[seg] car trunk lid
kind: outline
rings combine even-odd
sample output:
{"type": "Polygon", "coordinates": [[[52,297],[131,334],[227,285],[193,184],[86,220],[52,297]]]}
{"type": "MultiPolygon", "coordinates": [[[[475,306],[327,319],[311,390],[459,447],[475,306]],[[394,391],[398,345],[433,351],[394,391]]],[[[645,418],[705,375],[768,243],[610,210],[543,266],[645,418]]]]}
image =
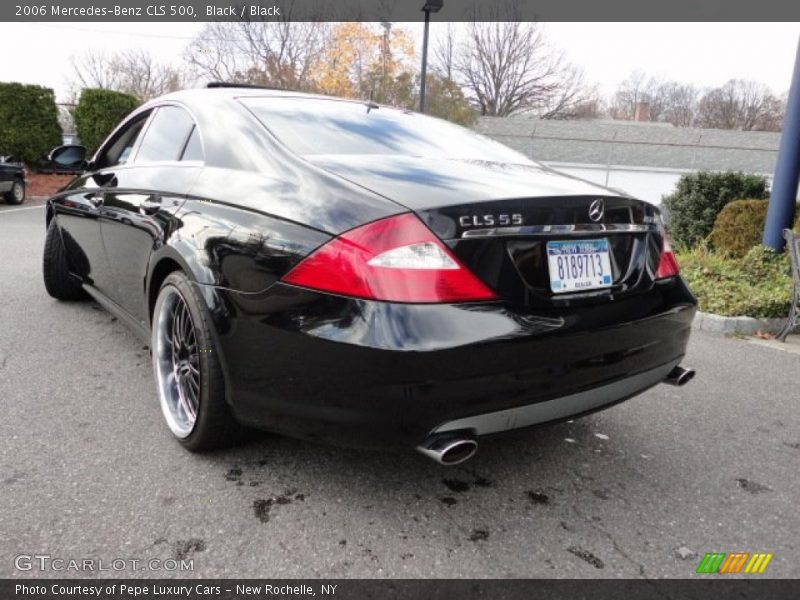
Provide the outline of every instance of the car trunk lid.
{"type": "Polygon", "coordinates": [[[453,251],[458,258],[506,301],[537,308],[612,301],[616,298],[651,289],[661,247],[662,233],[657,209],[651,204],[582,180],[560,174],[535,164],[511,164],[469,160],[437,160],[400,156],[326,156],[307,157],[316,165],[382,195],[415,212],[453,251]],[[564,292],[554,291],[548,257],[548,244],[557,242],[568,248],[571,242],[595,242],[608,252],[606,265],[611,271],[602,288],[564,292]]]}

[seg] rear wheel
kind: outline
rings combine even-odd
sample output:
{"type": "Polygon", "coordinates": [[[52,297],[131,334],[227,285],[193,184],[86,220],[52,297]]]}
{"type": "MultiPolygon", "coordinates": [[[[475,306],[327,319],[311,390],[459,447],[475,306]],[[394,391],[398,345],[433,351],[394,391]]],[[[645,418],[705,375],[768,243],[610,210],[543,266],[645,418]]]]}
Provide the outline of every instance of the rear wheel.
{"type": "Polygon", "coordinates": [[[12,188],[3,195],[7,204],[16,205],[22,204],[25,199],[25,185],[23,181],[19,180],[15,180],[12,185],[12,188]]]}
{"type": "Polygon", "coordinates": [[[60,300],[79,300],[84,299],[88,296],[81,286],[78,280],[71,276],[66,249],[54,218],[52,219],[47,228],[43,258],[43,275],[45,287],[49,295],[60,300]]]}
{"type": "Polygon", "coordinates": [[[225,400],[224,378],[212,333],[209,314],[193,285],[182,272],[174,272],[167,277],[161,287],[154,308],[151,343],[154,372],[161,409],[168,426],[179,442],[190,451],[207,451],[230,444],[241,431],[225,400]]]}

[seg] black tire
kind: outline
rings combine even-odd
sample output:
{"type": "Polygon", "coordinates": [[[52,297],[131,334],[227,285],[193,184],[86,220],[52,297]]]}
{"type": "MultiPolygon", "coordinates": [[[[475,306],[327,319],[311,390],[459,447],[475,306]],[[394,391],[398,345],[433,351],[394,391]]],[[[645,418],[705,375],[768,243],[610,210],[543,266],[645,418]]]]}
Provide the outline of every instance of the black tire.
{"type": "Polygon", "coordinates": [[[81,300],[87,298],[87,295],[76,278],[70,275],[69,265],[66,250],[54,219],[48,224],[43,256],[43,275],[45,287],[49,295],[60,300],[81,300]]]}
{"type": "MultiPolygon", "coordinates": [[[[225,381],[213,332],[210,314],[196,288],[182,272],[176,270],[163,281],[155,304],[151,340],[154,373],[160,402],[168,425],[175,437],[183,447],[192,452],[204,452],[228,446],[243,439],[244,430],[235,420],[225,397],[225,381]],[[167,418],[162,386],[162,380],[159,376],[159,360],[164,359],[159,354],[159,327],[168,326],[160,321],[160,315],[169,309],[169,298],[174,299],[176,291],[188,309],[194,331],[196,345],[199,349],[199,384],[198,405],[193,426],[187,435],[180,435],[175,431],[167,418]]],[[[165,334],[164,339],[173,339],[171,335],[165,334]]]]}
{"type": "Polygon", "coordinates": [[[15,179],[10,190],[3,195],[7,204],[14,205],[22,204],[25,200],[25,183],[19,179],[15,179]]]}

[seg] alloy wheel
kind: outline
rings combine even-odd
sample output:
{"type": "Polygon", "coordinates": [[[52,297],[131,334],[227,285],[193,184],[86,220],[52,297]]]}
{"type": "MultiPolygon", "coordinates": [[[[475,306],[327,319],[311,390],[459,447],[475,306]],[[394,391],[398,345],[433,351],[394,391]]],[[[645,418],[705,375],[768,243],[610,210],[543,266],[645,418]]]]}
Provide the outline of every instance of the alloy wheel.
{"type": "Polygon", "coordinates": [[[176,288],[169,286],[162,290],[156,308],[156,316],[153,328],[153,361],[162,412],[173,434],[180,438],[186,438],[194,429],[200,404],[201,382],[200,352],[195,328],[189,308],[184,298],[176,288]]]}

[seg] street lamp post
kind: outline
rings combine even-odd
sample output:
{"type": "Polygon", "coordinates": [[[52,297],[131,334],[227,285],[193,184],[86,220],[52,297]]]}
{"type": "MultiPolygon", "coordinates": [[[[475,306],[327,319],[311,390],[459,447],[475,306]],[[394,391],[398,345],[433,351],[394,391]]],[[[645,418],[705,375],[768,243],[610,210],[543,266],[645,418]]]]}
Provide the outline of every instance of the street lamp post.
{"type": "Polygon", "coordinates": [[[426,78],[427,72],[427,53],[429,32],[430,14],[438,12],[443,6],[443,0],[426,0],[422,10],[425,14],[421,72],[420,95],[420,102],[419,109],[421,113],[425,113],[426,78]]]}

